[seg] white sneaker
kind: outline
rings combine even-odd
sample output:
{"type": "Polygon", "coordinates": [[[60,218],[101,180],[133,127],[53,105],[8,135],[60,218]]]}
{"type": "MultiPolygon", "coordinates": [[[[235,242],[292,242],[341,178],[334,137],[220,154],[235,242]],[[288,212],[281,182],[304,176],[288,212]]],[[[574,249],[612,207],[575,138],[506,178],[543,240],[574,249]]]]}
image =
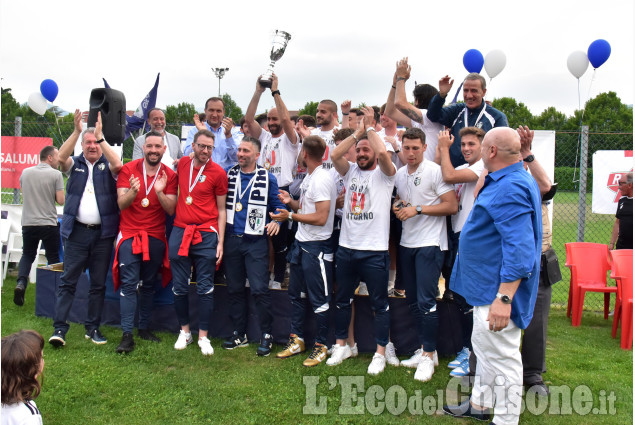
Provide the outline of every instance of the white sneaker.
{"type": "Polygon", "coordinates": [[[246,279],[245,283],[245,287],[248,288],[250,287],[250,284],[248,279],[246,279]]]}
{"type": "Polygon", "coordinates": [[[364,282],[360,282],[357,292],[357,295],[361,295],[368,296],[369,294],[367,286],[368,285],[364,282]]]}
{"type": "Polygon", "coordinates": [[[438,356],[436,349],[433,353],[433,363],[435,367],[439,365],[438,356]]]}
{"type": "Polygon", "coordinates": [[[185,349],[188,345],[192,343],[193,341],[191,333],[187,333],[182,330],[180,330],[179,336],[175,344],[174,343],[174,348],[177,350],[181,350],[185,349]]]}
{"type": "Polygon", "coordinates": [[[359,353],[357,345],[357,343],[355,343],[351,348],[350,346],[351,353],[351,357],[357,357],[359,353]]]}
{"type": "Polygon", "coordinates": [[[415,380],[423,382],[427,382],[431,379],[434,372],[434,363],[433,359],[427,356],[423,356],[416,370],[414,377],[415,380]]]}
{"type": "Polygon", "coordinates": [[[327,355],[331,356],[333,353],[337,345],[338,344],[333,344],[332,346],[327,349],[327,355]]]}
{"type": "Polygon", "coordinates": [[[281,283],[273,280],[272,279],[269,283],[269,289],[280,290],[281,290],[281,283]]]}
{"type": "Polygon", "coordinates": [[[203,355],[206,356],[212,355],[214,354],[214,350],[212,346],[211,345],[210,340],[206,337],[202,337],[198,339],[198,344],[200,348],[203,355]]]}
{"type": "Polygon", "coordinates": [[[378,353],[375,353],[371,362],[368,368],[367,373],[371,375],[377,375],[383,372],[385,368],[386,362],[386,357],[378,353]]]}
{"type": "Polygon", "coordinates": [[[386,346],[385,356],[386,358],[386,362],[391,365],[394,366],[399,366],[400,362],[396,355],[394,344],[390,341],[386,346]]]}
{"type": "Polygon", "coordinates": [[[410,368],[417,368],[422,358],[422,350],[421,348],[417,350],[416,350],[412,357],[408,359],[401,361],[401,366],[407,367],[410,368]]]}
{"type": "Polygon", "coordinates": [[[332,366],[337,365],[341,363],[346,359],[352,356],[351,350],[349,346],[345,344],[345,345],[341,346],[336,344],[331,357],[327,361],[327,365],[332,366]]]}

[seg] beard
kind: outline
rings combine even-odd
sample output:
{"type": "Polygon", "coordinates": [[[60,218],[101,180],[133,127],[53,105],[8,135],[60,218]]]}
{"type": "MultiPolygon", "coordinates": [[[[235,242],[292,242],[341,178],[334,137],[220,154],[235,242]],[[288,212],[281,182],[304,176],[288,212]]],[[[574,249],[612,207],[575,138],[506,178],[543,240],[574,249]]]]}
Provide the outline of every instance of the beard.
{"type": "Polygon", "coordinates": [[[282,129],[280,125],[276,124],[269,124],[268,128],[270,133],[275,136],[275,135],[279,135],[282,131],[282,129]]]}
{"type": "Polygon", "coordinates": [[[375,162],[375,161],[374,157],[371,161],[370,157],[364,165],[363,166],[360,162],[360,160],[358,157],[357,162],[357,164],[360,169],[366,171],[364,170],[368,170],[372,168],[375,162]]]}
{"type": "Polygon", "coordinates": [[[156,156],[157,159],[155,160],[151,159],[151,156],[146,154],[145,159],[149,165],[154,166],[158,165],[161,162],[162,156],[156,156]]]}

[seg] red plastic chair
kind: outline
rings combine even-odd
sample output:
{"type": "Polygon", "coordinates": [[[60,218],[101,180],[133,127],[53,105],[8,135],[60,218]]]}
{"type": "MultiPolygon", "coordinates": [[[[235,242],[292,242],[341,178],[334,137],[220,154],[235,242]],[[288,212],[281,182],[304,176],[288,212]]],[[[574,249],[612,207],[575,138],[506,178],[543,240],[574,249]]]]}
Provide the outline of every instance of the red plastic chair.
{"type": "Polygon", "coordinates": [[[615,250],[611,251],[612,267],[611,277],[616,280],[618,289],[613,323],[612,338],[616,337],[618,322],[621,322],[621,349],[631,349],[633,337],[633,250],[615,250]]]}
{"type": "Polygon", "coordinates": [[[610,269],[610,262],[608,245],[604,244],[580,242],[565,244],[566,249],[569,254],[566,263],[571,269],[570,298],[572,321],[573,326],[580,326],[585,296],[586,292],[599,292],[604,293],[604,318],[608,319],[610,303],[610,293],[617,293],[617,287],[611,287],[607,286],[607,273],[610,269]]]}

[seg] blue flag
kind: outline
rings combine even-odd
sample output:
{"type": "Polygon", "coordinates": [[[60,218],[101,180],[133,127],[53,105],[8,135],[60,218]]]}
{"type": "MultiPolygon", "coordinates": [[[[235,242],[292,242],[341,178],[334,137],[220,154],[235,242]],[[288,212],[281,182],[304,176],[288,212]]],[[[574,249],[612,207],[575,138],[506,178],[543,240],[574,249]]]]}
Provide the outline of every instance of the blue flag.
{"type": "Polygon", "coordinates": [[[102,78],[102,79],[104,83],[105,88],[110,88],[110,87],[106,80],[104,79],[106,78],[102,78]]]}
{"type": "Polygon", "coordinates": [[[156,81],[153,87],[141,102],[134,114],[130,117],[126,117],[127,122],[126,129],[125,140],[130,136],[132,132],[144,128],[147,118],[147,114],[149,110],[155,107],[156,103],[159,80],[160,73],[158,73],[156,81]]]}

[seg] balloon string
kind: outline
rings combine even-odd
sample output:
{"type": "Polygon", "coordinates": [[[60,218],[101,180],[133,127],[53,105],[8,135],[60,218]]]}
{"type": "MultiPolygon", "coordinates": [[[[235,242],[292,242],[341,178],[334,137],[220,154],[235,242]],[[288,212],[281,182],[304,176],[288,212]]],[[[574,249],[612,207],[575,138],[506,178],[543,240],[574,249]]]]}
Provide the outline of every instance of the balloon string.
{"type": "Polygon", "coordinates": [[[57,127],[60,137],[61,142],[63,142],[64,138],[62,135],[61,130],[59,124],[59,118],[56,114],[55,119],[56,117],[56,123],[57,127]]]}

